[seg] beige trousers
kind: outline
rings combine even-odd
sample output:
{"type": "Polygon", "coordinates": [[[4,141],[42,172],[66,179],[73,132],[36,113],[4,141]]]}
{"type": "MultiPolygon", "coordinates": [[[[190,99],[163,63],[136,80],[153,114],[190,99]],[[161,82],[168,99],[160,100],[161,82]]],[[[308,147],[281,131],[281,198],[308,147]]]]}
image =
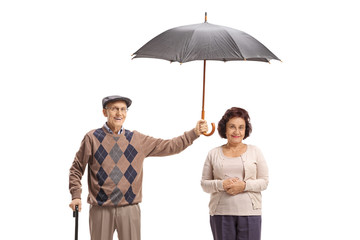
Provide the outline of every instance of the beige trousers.
{"type": "Polygon", "coordinates": [[[131,205],[119,207],[103,207],[92,205],[90,207],[89,221],[90,229],[91,240],[113,240],[113,235],[115,230],[117,231],[119,240],[140,240],[140,216],[141,214],[139,204],[134,204],[136,205],[131,205]]]}

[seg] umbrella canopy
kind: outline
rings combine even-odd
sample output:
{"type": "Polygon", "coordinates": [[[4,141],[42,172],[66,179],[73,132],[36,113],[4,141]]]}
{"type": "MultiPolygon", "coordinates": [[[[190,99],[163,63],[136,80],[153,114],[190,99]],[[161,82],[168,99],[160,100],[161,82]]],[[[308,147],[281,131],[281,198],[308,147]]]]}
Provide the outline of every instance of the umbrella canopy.
{"type": "Polygon", "coordinates": [[[272,59],[280,60],[274,54],[261,43],[247,33],[232,28],[216,25],[206,22],[202,23],[173,28],[162,33],[155,37],[134,53],[134,58],[155,58],[167,60],[173,62],[178,62],[183,63],[196,60],[218,60],[223,61],[244,60],[268,62],[272,59]]]}
{"type": "MultiPolygon", "coordinates": [[[[257,40],[248,34],[239,30],[227,27],[211,24],[207,22],[207,15],[205,12],[205,22],[200,24],[187,25],[170,29],[160,34],[148,42],[133,54],[134,58],[154,58],[167,60],[171,62],[178,62],[183,63],[196,60],[204,60],[203,81],[202,119],[205,118],[204,104],[205,100],[205,84],[206,60],[232,61],[236,60],[268,62],[273,59],[280,60],[273,53],[257,40]]],[[[212,122],[212,132],[202,134],[209,136],[213,134],[215,130],[215,124],[212,122]]]]}

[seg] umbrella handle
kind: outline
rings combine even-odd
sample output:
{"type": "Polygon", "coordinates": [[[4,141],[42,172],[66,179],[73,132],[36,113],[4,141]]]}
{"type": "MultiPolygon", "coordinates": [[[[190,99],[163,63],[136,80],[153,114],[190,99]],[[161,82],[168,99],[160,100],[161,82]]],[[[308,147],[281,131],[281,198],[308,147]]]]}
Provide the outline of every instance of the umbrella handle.
{"type": "MultiPolygon", "coordinates": [[[[210,136],[214,133],[215,129],[215,124],[213,123],[211,123],[212,127],[212,129],[210,133],[201,133],[206,136],[210,136]]],[[[201,119],[204,120],[205,118],[205,112],[206,111],[202,110],[201,119]]]]}
{"type": "Polygon", "coordinates": [[[215,125],[216,124],[212,123],[211,122],[212,128],[211,132],[207,133],[201,133],[206,136],[210,136],[214,133],[215,129],[215,125]]]}

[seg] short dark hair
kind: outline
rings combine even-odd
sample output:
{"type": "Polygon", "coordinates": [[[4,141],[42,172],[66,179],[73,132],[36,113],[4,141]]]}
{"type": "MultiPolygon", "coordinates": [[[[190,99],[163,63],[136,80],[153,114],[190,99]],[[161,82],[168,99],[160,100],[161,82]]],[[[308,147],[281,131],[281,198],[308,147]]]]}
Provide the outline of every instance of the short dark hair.
{"type": "Polygon", "coordinates": [[[232,118],[237,117],[244,119],[246,126],[244,139],[245,139],[250,135],[252,131],[252,127],[250,121],[250,117],[247,111],[244,109],[236,107],[231,107],[233,108],[228,109],[223,116],[219,122],[218,125],[217,129],[220,136],[220,137],[224,138],[228,138],[226,136],[226,125],[228,121],[232,118]]]}

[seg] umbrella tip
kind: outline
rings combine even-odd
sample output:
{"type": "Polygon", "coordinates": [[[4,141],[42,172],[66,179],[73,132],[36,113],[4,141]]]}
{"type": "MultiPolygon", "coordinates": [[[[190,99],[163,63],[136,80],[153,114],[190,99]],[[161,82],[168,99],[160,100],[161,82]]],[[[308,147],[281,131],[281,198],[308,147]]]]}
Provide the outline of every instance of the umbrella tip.
{"type": "Polygon", "coordinates": [[[205,22],[207,22],[207,12],[205,12],[205,22]]]}

